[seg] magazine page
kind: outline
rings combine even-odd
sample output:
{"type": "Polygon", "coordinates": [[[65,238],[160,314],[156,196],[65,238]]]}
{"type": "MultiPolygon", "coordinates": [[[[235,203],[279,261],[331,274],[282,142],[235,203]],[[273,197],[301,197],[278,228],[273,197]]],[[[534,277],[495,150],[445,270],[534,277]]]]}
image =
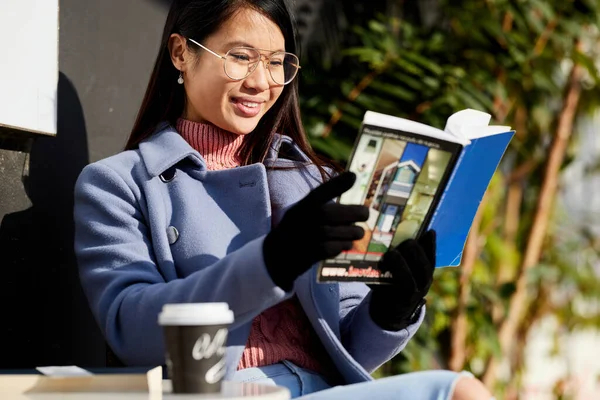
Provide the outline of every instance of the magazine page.
{"type": "MultiPolygon", "coordinates": [[[[435,139],[467,145],[470,141],[462,135],[447,129],[443,130],[418,122],[398,117],[366,110],[363,120],[363,124],[368,125],[414,133],[418,135],[425,136],[435,139]]],[[[461,112],[457,112],[450,117],[447,122],[448,126],[452,126],[456,125],[463,126],[467,121],[474,122],[471,114],[466,114],[461,112]]],[[[477,121],[481,122],[483,121],[480,117],[477,121]]]]}
{"type": "Polygon", "coordinates": [[[417,237],[426,227],[440,197],[448,177],[462,149],[462,145],[455,143],[413,133],[376,126],[363,124],[347,168],[358,176],[353,187],[341,196],[339,202],[343,204],[362,204],[370,208],[369,220],[359,225],[366,231],[363,239],[355,242],[353,248],[334,259],[327,260],[321,264],[318,278],[319,282],[334,281],[358,281],[370,283],[388,283],[391,276],[384,276],[376,269],[377,263],[386,251],[407,239],[417,237]]]}

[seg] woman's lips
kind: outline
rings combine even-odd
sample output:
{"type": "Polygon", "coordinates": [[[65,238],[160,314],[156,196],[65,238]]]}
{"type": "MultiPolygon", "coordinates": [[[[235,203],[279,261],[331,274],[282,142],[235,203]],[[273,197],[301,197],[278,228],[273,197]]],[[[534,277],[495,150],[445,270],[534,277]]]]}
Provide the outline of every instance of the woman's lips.
{"type": "Polygon", "coordinates": [[[263,101],[251,100],[252,99],[236,98],[235,97],[231,98],[232,105],[233,104],[237,114],[246,117],[255,117],[260,113],[262,109],[263,101]]]}

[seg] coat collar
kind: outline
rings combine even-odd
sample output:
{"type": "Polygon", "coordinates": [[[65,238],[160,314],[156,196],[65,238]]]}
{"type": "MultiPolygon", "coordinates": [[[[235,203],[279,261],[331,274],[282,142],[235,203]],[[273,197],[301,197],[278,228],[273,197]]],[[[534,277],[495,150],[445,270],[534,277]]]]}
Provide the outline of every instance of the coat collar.
{"type": "Polygon", "coordinates": [[[281,164],[294,164],[299,162],[302,163],[311,162],[310,158],[300,149],[291,137],[279,134],[276,133],[272,143],[267,153],[264,163],[267,166],[275,166],[281,164]],[[286,150],[287,156],[292,158],[294,160],[280,158],[279,155],[284,147],[286,150]]]}
{"type": "MultiPolygon", "coordinates": [[[[139,149],[148,173],[153,177],[158,176],[184,159],[188,159],[202,170],[207,170],[206,162],[202,156],[183,139],[173,126],[166,122],[158,126],[155,132],[150,137],[139,144],[139,149]]],[[[278,161],[289,161],[287,160],[278,160],[279,152],[282,146],[289,146],[291,153],[296,155],[300,160],[309,161],[309,158],[301,151],[290,137],[284,135],[276,134],[265,160],[266,166],[273,166],[278,161]]]]}
{"type": "Polygon", "coordinates": [[[203,170],[207,169],[205,161],[199,153],[189,145],[173,127],[167,123],[162,123],[150,137],[139,144],[139,150],[147,170],[149,174],[153,177],[157,176],[181,161],[187,158],[203,170]]]}

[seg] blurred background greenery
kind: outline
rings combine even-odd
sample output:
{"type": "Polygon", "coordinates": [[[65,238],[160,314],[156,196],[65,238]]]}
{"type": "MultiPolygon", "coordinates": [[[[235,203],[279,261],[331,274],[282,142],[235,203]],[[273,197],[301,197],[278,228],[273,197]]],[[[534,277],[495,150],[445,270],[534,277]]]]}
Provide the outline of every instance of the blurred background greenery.
{"type": "MultiPolygon", "coordinates": [[[[438,269],[428,303],[427,321],[403,353],[378,371],[378,376],[432,368],[472,371],[503,399],[522,398],[527,346],[540,337],[536,330],[544,320],[554,322],[544,333],[553,339],[552,353],[560,355],[564,335],[589,330],[596,333],[600,327],[599,299],[600,209],[592,186],[600,171],[598,148],[594,154],[594,118],[600,106],[599,3],[593,0],[467,0],[375,1],[334,3],[322,11],[317,42],[304,49],[300,94],[305,126],[313,145],[319,152],[343,163],[348,157],[366,109],[417,120],[443,129],[447,116],[463,108],[473,108],[491,113],[495,124],[511,125],[517,132],[489,188],[470,233],[460,268],[438,269]]],[[[578,398],[577,389],[565,384],[569,374],[552,384],[555,398],[578,398]]]]}

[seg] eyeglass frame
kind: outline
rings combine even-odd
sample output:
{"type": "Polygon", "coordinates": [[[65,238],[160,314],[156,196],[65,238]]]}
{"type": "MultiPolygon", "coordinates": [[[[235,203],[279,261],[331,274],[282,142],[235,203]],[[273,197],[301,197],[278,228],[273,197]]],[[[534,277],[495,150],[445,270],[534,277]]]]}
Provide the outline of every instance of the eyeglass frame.
{"type": "Polygon", "coordinates": [[[283,84],[276,82],[269,67],[271,61],[271,57],[275,54],[281,53],[294,55],[299,60],[297,55],[283,51],[273,51],[244,46],[238,46],[234,47],[227,52],[225,56],[221,55],[201,44],[191,38],[185,38],[188,40],[217,57],[223,59],[223,69],[228,78],[235,81],[240,81],[245,79],[255,71],[261,60],[269,72],[270,77],[276,84],[284,86],[292,82],[296,77],[301,67],[300,65],[294,65],[297,67],[296,72],[292,78],[287,82],[283,84]],[[248,72],[243,78],[233,78],[226,72],[225,63],[227,60],[227,55],[234,49],[238,49],[238,48],[254,50],[258,52],[260,59],[251,70],[248,67],[248,72]],[[270,52],[271,56],[267,57],[260,52],[270,52]]]}

